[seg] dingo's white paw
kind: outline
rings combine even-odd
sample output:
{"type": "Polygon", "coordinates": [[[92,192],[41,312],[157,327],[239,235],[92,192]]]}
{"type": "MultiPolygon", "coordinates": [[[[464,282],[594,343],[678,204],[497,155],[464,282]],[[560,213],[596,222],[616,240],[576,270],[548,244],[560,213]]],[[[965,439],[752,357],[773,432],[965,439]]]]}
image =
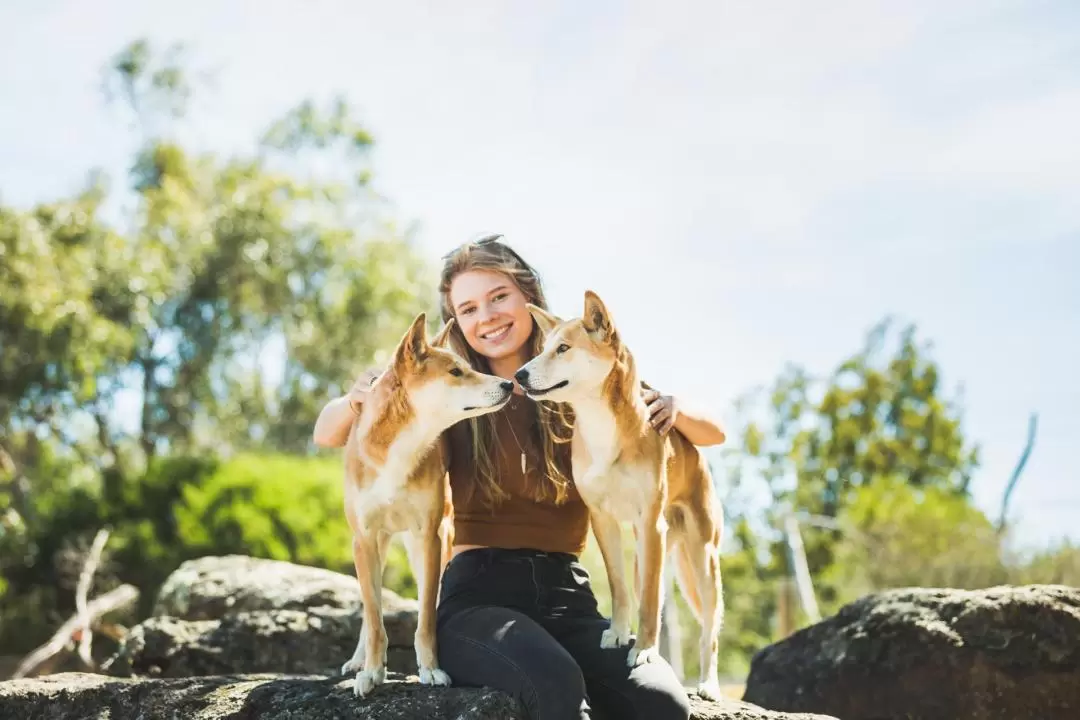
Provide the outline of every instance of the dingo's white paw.
{"type": "Polygon", "coordinates": [[[419,677],[421,684],[428,685],[451,686],[451,679],[447,673],[439,668],[435,667],[431,668],[420,668],[419,673],[419,677]]]}
{"type": "Polygon", "coordinates": [[[631,649],[627,659],[627,666],[633,667],[657,660],[661,657],[657,646],[645,647],[640,647],[636,646],[631,649]]]}
{"type": "Polygon", "coordinates": [[[709,681],[700,683],[696,689],[696,694],[701,698],[712,701],[719,701],[722,697],[718,683],[714,681],[709,681]]]}
{"type": "Polygon", "coordinates": [[[362,654],[354,655],[352,658],[342,665],[341,672],[342,675],[347,675],[360,670],[364,664],[364,655],[362,654]]]}
{"type": "Polygon", "coordinates": [[[354,695],[361,697],[367,695],[377,686],[381,684],[385,681],[386,673],[385,667],[380,667],[370,670],[362,670],[356,674],[354,685],[354,695]]]}
{"type": "Polygon", "coordinates": [[[631,636],[629,628],[623,629],[610,627],[602,632],[600,647],[606,649],[610,649],[629,645],[631,636]]]}

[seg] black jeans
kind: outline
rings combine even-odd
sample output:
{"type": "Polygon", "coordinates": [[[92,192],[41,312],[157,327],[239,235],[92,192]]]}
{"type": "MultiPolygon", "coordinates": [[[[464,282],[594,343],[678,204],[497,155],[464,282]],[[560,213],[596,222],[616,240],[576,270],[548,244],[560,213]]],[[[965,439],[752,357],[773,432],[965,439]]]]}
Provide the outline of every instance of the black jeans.
{"type": "Polygon", "coordinates": [[[629,668],[626,663],[629,648],[601,649],[599,638],[610,622],[599,614],[586,569],[570,554],[488,548],[462,552],[448,564],[442,580],[437,619],[439,664],[457,686],[485,686],[503,690],[519,699],[531,720],[686,720],[691,716],[688,695],[668,663],[660,660],[629,668]]]}

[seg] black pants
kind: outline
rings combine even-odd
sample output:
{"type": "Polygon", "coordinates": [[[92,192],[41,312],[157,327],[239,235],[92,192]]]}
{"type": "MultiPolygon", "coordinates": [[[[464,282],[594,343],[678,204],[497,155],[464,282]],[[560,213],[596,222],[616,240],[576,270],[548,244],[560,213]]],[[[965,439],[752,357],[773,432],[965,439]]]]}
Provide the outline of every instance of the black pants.
{"type": "Polygon", "coordinates": [[[531,720],[687,720],[691,714],[687,694],[669,664],[660,660],[629,668],[626,662],[629,648],[601,649],[600,638],[610,622],[599,614],[587,571],[572,554],[486,548],[459,553],[447,567],[442,580],[437,622],[439,663],[456,685],[493,687],[519,698],[531,720]]]}

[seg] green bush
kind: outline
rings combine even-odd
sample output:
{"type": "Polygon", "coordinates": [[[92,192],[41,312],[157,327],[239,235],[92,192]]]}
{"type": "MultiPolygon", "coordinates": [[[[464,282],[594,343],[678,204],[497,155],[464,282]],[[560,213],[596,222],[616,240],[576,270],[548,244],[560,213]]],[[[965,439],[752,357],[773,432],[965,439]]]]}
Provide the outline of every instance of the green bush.
{"type": "MultiPolygon", "coordinates": [[[[299,563],[354,575],[350,532],[343,510],[343,469],[340,456],[319,458],[247,453],[228,458],[175,456],[155,460],[146,472],[134,478],[100,477],[77,483],[62,481],[73,468],[60,462],[38,468],[35,475],[44,478],[34,496],[33,523],[11,522],[0,526],[0,645],[14,653],[24,652],[43,642],[74,610],[74,587],[83,556],[97,530],[107,526],[112,532],[91,595],[97,595],[121,583],[132,583],[142,592],[137,610],[116,619],[129,624],[148,614],[162,581],[183,561],[206,555],[240,554],[299,563]]],[[[386,587],[408,597],[416,597],[416,588],[402,544],[396,542],[390,549],[385,576],[386,587]]]]}

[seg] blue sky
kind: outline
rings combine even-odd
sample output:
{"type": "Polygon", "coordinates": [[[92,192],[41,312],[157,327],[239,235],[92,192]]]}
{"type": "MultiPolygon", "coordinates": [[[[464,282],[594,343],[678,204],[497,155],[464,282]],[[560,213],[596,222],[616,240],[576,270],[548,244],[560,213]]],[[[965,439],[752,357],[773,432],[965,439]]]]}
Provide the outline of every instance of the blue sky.
{"type": "Polygon", "coordinates": [[[865,331],[887,313],[916,324],[933,346],[950,389],[963,385],[967,431],[983,447],[983,465],[974,483],[977,502],[994,513],[1024,439],[1029,411],[1041,413],[1038,443],[1012,505],[1024,546],[1080,534],[1080,474],[1072,454],[1080,444],[1080,282],[1080,4],[1067,1],[838,2],[805,6],[792,2],[543,3],[479,2],[466,4],[334,2],[186,3],[60,2],[0,4],[0,201],[21,206],[73,191],[95,165],[121,178],[133,143],[120,115],[105,106],[99,93],[101,68],[111,54],[136,37],[188,44],[195,65],[214,71],[214,84],[197,99],[190,138],[204,148],[246,150],[268,121],[302,99],[344,93],[356,104],[376,138],[375,179],[406,221],[417,221],[423,246],[434,262],[450,246],[481,231],[501,231],[542,271],[556,311],[574,313],[586,286],[602,294],[624,329],[650,382],[726,414],[735,395],[773,379],[787,361],[824,373],[860,345],[865,331]]]}

